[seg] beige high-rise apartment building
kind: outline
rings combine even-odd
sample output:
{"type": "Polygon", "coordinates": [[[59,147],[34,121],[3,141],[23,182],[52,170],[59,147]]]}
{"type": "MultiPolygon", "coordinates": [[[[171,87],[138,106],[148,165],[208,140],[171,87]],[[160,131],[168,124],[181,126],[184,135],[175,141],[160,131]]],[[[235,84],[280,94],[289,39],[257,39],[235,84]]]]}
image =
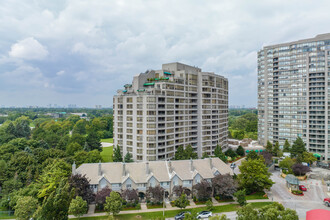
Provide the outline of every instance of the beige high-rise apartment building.
{"type": "Polygon", "coordinates": [[[167,64],[163,64],[161,70],[150,70],[133,77],[133,84],[125,84],[123,90],[119,90],[113,99],[114,121],[114,145],[122,148],[123,155],[129,152],[133,155],[133,159],[139,161],[143,161],[166,160],[174,157],[176,149],[180,146],[184,146],[191,145],[200,158],[205,151],[211,156],[215,148],[218,144],[224,148],[228,146],[227,140],[228,132],[228,80],[222,76],[209,72],[204,72],[199,68],[179,63],[171,63],[167,64]]]}
{"type": "Polygon", "coordinates": [[[265,47],[258,52],[258,136],[260,144],[266,144],[267,140],[274,142],[278,141],[282,146],[286,138],[291,143],[299,136],[305,141],[310,152],[321,154],[322,159],[330,160],[330,150],[329,137],[330,123],[329,104],[328,97],[330,93],[330,34],[322,34],[313,38],[275,45],[265,47]]]}

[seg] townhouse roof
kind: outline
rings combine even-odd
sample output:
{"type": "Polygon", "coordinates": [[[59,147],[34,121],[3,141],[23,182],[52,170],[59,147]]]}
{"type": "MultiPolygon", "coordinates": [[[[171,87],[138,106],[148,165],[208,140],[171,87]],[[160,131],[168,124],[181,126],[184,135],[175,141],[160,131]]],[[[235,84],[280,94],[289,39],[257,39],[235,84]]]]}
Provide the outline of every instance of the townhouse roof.
{"type": "Polygon", "coordinates": [[[187,160],[169,161],[157,161],[141,162],[125,163],[121,162],[103,163],[86,163],[77,168],[75,172],[86,176],[90,180],[90,184],[99,184],[100,179],[105,178],[110,183],[124,183],[129,178],[137,184],[142,183],[146,183],[153,177],[160,182],[169,182],[176,175],[182,180],[193,180],[195,176],[199,174],[204,179],[212,179],[217,173],[234,175],[232,169],[219,158],[206,158],[204,159],[187,160]]]}

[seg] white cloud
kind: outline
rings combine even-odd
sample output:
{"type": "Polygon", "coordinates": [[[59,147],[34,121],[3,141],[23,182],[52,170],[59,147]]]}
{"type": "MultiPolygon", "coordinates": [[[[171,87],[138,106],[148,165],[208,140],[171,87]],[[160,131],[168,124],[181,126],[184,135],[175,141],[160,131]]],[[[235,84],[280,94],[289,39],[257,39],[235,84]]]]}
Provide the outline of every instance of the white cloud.
{"type": "MultiPolygon", "coordinates": [[[[78,0],[37,1],[21,0],[11,0],[0,6],[0,54],[7,54],[10,50],[10,56],[0,57],[0,74],[9,72],[6,81],[11,85],[24,82],[14,78],[15,70],[22,66],[30,66],[38,70],[42,76],[35,75],[33,81],[29,80],[31,72],[21,67],[20,77],[25,80],[25,84],[36,85],[44,88],[43,94],[55,94],[54,96],[72,103],[70,99],[79,100],[77,104],[93,106],[96,102],[109,106],[116,90],[121,88],[122,84],[129,83],[133,76],[150,68],[159,69],[163,63],[179,61],[200,67],[204,70],[224,75],[229,79],[230,91],[229,98],[230,104],[256,105],[257,95],[256,75],[257,51],[266,45],[313,37],[318,34],[328,32],[328,26],[330,1],[322,0],[316,4],[312,1],[304,0],[272,0],[268,1],[244,0],[210,0],[206,1],[188,0],[161,0],[155,1],[137,0],[133,3],[125,0],[100,1],[78,0]],[[13,40],[26,39],[13,45],[13,40]],[[48,47],[42,45],[37,40],[48,47]]],[[[0,94],[9,87],[0,79],[0,94]]],[[[14,87],[23,94],[30,94],[27,88],[14,87]]],[[[40,102],[48,102],[44,95],[39,94],[40,102]]],[[[22,100],[14,94],[7,99],[13,99],[22,100]]]]}
{"type": "Polygon", "coordinates": [[[65,71],[63,70],[60,71],[56,73],[57,76],[61,76],[65,74],[65,71]]]}
{"type": "Polygon", "coordinates": [[[12,45],[9,54],[11,57],[24,59],[27,60],[41,60],[45,59],[48,55],[49,54],[47,48],[46,48],[35,39],[33,37],[29,37],[16,43],[12,45]]]}

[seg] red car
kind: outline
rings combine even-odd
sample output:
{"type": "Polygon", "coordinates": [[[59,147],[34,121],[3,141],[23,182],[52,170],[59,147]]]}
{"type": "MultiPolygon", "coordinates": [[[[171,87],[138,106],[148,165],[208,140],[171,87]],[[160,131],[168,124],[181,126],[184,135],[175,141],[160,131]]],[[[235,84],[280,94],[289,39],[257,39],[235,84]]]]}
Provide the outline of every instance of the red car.
{"type": "Polygon", "coordinates": [[[299,185],[299,189],[302,191],[307,191],[307,188],[303,185],[299,185]]]}

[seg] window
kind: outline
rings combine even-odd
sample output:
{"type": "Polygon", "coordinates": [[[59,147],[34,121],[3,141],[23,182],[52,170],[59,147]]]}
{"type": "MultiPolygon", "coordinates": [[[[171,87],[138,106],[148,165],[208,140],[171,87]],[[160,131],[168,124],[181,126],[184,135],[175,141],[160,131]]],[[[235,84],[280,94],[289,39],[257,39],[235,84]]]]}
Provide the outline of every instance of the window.
{"type": "Polygon", "coordinates": [[[126,184],[126,188],[131,188],[131,184],[126,184]]]}

